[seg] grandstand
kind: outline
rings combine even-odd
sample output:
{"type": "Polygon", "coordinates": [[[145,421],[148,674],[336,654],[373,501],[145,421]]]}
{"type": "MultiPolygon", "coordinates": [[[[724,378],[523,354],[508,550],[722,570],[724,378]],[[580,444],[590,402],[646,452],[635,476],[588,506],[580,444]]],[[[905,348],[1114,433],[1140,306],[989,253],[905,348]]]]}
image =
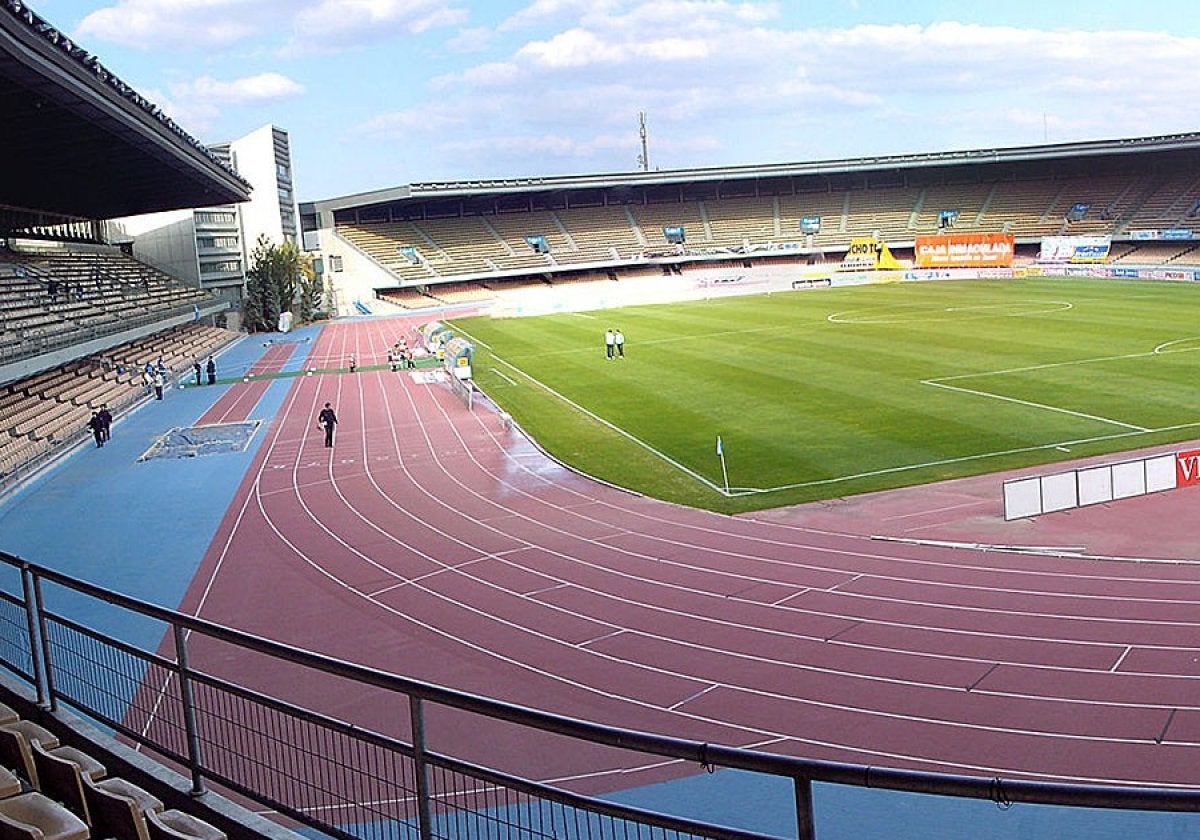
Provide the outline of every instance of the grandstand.
{"type": "Polygon", "coordinates": [[[102,404],[119,414],[144,397],[139,365],[160,359],[174,371],[190,366],[190,356],[211,353],[235,336],[210,324],[229,304],[137,261],[106,241],[107,219],[138,213],[245,200],[249,185],[154,106],[23,4],[8,2],[0,13],[0,98],[5,102],[7,155],[0,190],[0,416],[0,488],[9,487],[82,439],[88,416],[102,404]],[[72,144],[46,144],[46,136],[73,137],[72,144]]]}
{"type": "MultiPolygon", "coordinates": [[[[669,274],[699,263],[761,266],[780,261],[835,262],[844,255],[851,239],[878,235],[899,255],[912,248],[916,237],[940,232],[944,212],[952,213],[954,231],[1011,233],[1019,253],[1032,260],[1043,236],[1104,235],[1115,244],[1140,243],[1163,229],[1190,238],[1200,202],[1200,133],[1173,136],[851,160],[607,175],[420,184],[304,204],[300,210],[307,245],[330,257],[331,278],[343,312],[352,301],[405,292],[411,306],[413,289],[437,305],[441,284],[483,283],[496,292],[537,277],[549,281],[583,273],[602,279],[618,278],[651,266],[669,274]],[[668,227],[683,227],[685,243],[669,243],[663,231],[668,227]],[[819,233],[801,232],[800,218],[819,217],[819,233]],[[546,252],[532,250],[526,237],[542,237],[546,252]]],[[[1174,255],[1173,263],[1195,264],[1191,252],[1174,255]]],[[[1136,250],[1148,259],[1158,252],[1140,247],[1136,250]]]]}

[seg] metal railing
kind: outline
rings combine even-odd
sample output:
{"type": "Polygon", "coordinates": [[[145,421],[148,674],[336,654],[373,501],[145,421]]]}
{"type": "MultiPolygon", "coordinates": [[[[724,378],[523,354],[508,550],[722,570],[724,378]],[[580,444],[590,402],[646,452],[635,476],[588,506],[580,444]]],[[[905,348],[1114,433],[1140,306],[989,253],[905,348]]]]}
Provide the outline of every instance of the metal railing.
{"type": "Polygon", "coordinates": [[[543,742],[598,753],[597,770],[614,766],[613,757],[635,757],[641,766],[687,762],[698,767],[739,769],[789,780],[794,790],[796,837],[815,839],[811,783],[820,782],[997,801],[1164,811],[1200,811],[1200,791],[1064,784],[940,774],[788,757],[615,728],[525,708],[431,685],[286,645],[134,599],[0,552],[0,603],[0,664],[29,683],[45,709],[65,704],[152,751],[190,776],[196,795],[215,784],[333,837],[354,840],[490,838],[706,838],[752,840],[762,835],[633,808],[573,792],[439,750],[439,733],[471,731],[484,743],[543,742]],[[276,698],[271,685],[286,685],[336,708],[369,696],[370,726],[276,698]],[[117,638],[141,636],[159,641],[155,651],[117,638]]]}

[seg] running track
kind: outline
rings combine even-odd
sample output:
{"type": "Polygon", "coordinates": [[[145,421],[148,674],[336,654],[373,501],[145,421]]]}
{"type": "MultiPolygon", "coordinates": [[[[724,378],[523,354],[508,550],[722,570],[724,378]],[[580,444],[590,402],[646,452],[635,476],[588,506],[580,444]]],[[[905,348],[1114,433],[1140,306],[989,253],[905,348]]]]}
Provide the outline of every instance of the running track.
{"type": "MultiPolygon", "coordinates": [[[[470,413],[441,385],[419,384],[406,374],[375,372],[296,378],[181,606],[185,612],[397,673],[570,716],[727,745],[854,762],[991,776],[1174,787],[1200,784],[1200,565],[1130,563],[960,550],[887,542],[765,518],[733,518],[662,504],[594,483],[555,465],[486,409],[470,413]],[[315,416],[326,400],[335,403],[340,420],[334,449],[324,449],[315,416]]],[[[652,781],[658,771],[630,772],[628,757],[554,749],[502,726],[486,733],[447,714],[431,719],[433,748],[560,783],[597,771],[581,788],[612,790],[652,781]]],[[[356,695],[262,671],[262,663],[194,653],[206,669],[383,731],[402,730],[406,711],[373,694],[356,695]]],[[[403,321],[337,323],[324,330],[305,366],[336,367],[351,353],[365,366],[381,361],[403,321]]],[[[244,419],[263,391],[253,383],[233,385],[204,422],[244,419]]],[[[264,359],[264,369],[279,369],[283,355],[264,359]]]]}

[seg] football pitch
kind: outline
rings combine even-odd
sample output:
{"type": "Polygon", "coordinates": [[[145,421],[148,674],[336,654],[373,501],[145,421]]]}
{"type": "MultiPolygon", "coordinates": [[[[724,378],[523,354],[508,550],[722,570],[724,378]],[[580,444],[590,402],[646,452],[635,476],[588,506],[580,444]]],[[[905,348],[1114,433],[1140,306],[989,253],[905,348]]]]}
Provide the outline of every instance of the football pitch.
{"type": "Polygon", "coordinates": [[[590,475],[656,497],[725,512],[740,512],[1057,461],[1200,437],[1200,287],[1180,283],[1062,278],[941,281],[820,289],[518,319],[460,318],[452,326],[476,342],[475,381],[552,455],[590,475]],[[627,338],[625,359],[607,360],[603,332],[619,328],[627,338]]]}

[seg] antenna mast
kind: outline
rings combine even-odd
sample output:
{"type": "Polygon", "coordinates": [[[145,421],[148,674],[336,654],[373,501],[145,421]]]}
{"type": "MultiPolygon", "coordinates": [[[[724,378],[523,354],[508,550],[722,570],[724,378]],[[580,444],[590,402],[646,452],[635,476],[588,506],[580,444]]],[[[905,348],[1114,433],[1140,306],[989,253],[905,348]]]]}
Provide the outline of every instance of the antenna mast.
{"type": "Polygon", "coordinates": [[[646,117],[645,112],[640,111],[638,115],[639,117],[639,132],[641,147],[641,152],[638,157],[637,161],[642,171],[649,171],[649,167],[647,143],[646,117]]]}

